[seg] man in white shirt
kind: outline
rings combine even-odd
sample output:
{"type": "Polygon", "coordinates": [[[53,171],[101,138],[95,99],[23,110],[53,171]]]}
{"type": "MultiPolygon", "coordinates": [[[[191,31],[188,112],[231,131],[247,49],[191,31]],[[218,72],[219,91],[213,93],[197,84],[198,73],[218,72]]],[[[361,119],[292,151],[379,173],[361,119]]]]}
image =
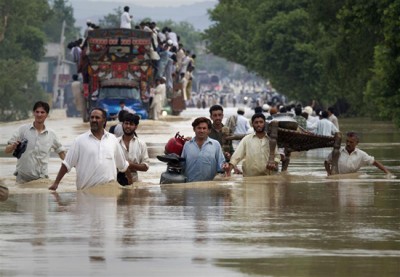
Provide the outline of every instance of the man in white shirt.
{"type": "Polygon", "coordinates": [[[120,28],[124,28],[131,29],[131,25],[132,17],[129,13],[129,9],[131,9],[127,6],[125,6],[124,9],[124,11],[121,16],[120,21],[120,28]]]}
{"type": "Polygon", "coordinates": [[[51,149],[55,149],[54,150],[62,160],[65,156],[65,148],[64,148],[53,130],[46,128],[45,123],[49,113],[50,108],[48,103],[39,101],[34,104],[33,111],[34,118],[34,123],[25,124],[20,127],[14,132],[5,149],[5,153],[13,153],[23,140],[27,140],[26,149],[24,153],[18,157],[15,175],[16,175],[16,183],[23,183],[43,178],[48,178],[48,165],[51,149]]]}
{"type": "Polygon", "coordinates": [[[177,34],[171,30],[172,29],[168,27],[166,35],[168,40],[169,39],[172,40],[172,44],[176,47],[178,48],[179,47],[179,43],[177,34]]]}
{"type": "MultiPolygon", "coordinates": [[[[374,157],[370,156],[365,152],[357,148],[359,142],[359,138],[357,134],[353,132],[348,132],[346,136],[346,147],[341,149],[339,158],[338,163],[338,168],[339,174],[354,173],[358,171],[362,166],[369,165],[373,165],[375,166],[387,174],[391,174],[389,170],[385,168],[382,164],[374,159],[374,157]]],[[[332,174],[332,154],[330,154],[327,159],[324,163],[328,176],[332,174]]]]}
{"type": "Polygon", "coordinates": [[[240,142],[237,148],[230,159],[228,173],[230,173],[231,169],[235,166],[243,159],[243,176],[257,176],[270,175],[277,171],[278,164],[280,161],[280,157],[277,146],[275,149],[275,153],[273,153],[273,161],[269,161],[270,155],[270,151],[269,138],[265,131],[265,117],[261,112],[253,115],[251,119],[254,132],[245,136],[240,142]]]}
{"type": "Polygon", "coordinates": [[[326,136],[331,136],[335,134],[336,132],[340,132],[332,122],[328,120],[328,115],[327,111],[322,111],[321,117],[322,116],[321,120],[318,121],[316,130],[316,134],[326,136]]]}
{"type": "Polygon", "coordinates": [[[338,119],[335,115],[334,111],[334,107],[330,107],[327,109],[328,115],[328,119],[335,125],[338,130],[339,130],[339,126],[338,119]]]}
{"type": "Polygon", "coordinates": [[[164,79],[160,78],[156,80],[156,86],[153,90],[152,88],[153,99],[150,108],[153,121],[154,120],[158,120],[161,115],[162,111],[164,97],[166,96],[166,87],[164,81],[164,79]]]}
{"type": "Polygon", "coordinates": [[[308,114],[307,123],[307,130],[311,132],[315,132],[316,130],[317,124],[319,120],[318,114],[317,116],[314,116],[313,113],[313,108],[310,106],[306,106],[303,111],[307,113],[308,114]]]}
{"type": "MultiPolygon", "coordinates": [[[[147,147],[145,142],[141,141],[136,135],[136,130],[139,124],[140,116],[132,114],[127,114],[124,119],[123,124],[123,136],[118,138],[119,143],[123,151],[125,158],[129,163],[129,168],[125,173],[126,179],[126,183],[121,183],[121,178],[118,178],[118,182],[122,185],[129,185],[133,183],[138,181],[138,176],[137,171],[141,171],[146,172],[149,168],[150,161],[149,159],[147,147]]],[[[119,176],[124,173],[118,173],[119,176]]]]}
{"type": "Polygon", "coordinates": [[[71,87],[75,106],[77,111],[82,112],[83,112],[84,106],[83,88],[82,83],[78,80],[78,76],[79,75],[75,74],[73,76],[73,82],[71,83],[71,87]]]}
{"type": "Polygon", "coordinates": [[[74,167],[76,168],[76,185],[78,190],[87,188],[107,183],[112,181],[116,181],[117,177],[117,169],[122,172],[126,171],[129,165],[125,158],[122,150],[116,137],[104,129],[106,124],[106,112],[100,108],[94,108],[90,115],[90,131],[79,136],[75,139],[62,164],[55,181],[49,189],[55,191],[58,187],[60,182],[66,173],[74,167]]]}
{"type": "Polygon", "coordinates": [[[239,107],[237,111],[237,120],[236,127],[234,133],[234,135],[241,134],[247,134],[250,128],[249,120],[245,117],[244,116],[245,110],[243,107],[239,107]]]}

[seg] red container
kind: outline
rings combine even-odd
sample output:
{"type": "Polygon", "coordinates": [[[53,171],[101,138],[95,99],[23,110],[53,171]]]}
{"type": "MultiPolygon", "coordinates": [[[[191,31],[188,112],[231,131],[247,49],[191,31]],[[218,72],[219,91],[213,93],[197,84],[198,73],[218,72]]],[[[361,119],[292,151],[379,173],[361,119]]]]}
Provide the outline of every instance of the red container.
{"type": "Polygon", "coordinates": [[[165,154],[169,154],[174,153],[178,155],[179,156],[181,155],[183,148],[184,145],[186,141],[184,138],[184,136],[179,135],[179,133],[180,132],[176,133],[175,137],[171,138],[167,143],[165,146],[165,154]]]}

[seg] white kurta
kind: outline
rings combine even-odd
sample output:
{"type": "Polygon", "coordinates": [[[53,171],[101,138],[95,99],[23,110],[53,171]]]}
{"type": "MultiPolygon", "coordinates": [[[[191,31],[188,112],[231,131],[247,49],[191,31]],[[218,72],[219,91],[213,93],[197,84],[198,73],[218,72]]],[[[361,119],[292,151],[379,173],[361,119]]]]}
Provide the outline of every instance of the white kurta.
{"type": "MultiPolygon", "coordinates": [[[[253,134],[246,135],[240,142],[237,148],[230,159],[230,163],[235,166],[243,159],[243,176],[256,176],[269,175],[272,173],[266,168],[269,158],[270,151],[269,144],[269,138],[266,136],[261,139],[257,137],[255,133],[251,133],[253,134]]],[[[274,162],[280,162],[280,157],[277,146],[275,149],[274,162]]]]}
{"type": "Polygon", "coordinates": [[[63,162],[69,172],[74,166],[76,169],[76,183],[77,189],[82,189],[116,180],[117,176],[117,169],[122,172],[126,171],[129,165],[129,164],[125,159],[123,152],[116,137],[112,134],[106,131],[100,141],[89,130],[75,139],[63,162]]]}
{"type": "MultiPolygon", "coordinates": [[[[344,147],[340,151],[340,156],[338,162],[338,166],[339,174],[355,173],[363,166],[372,165],[375,161],[374,157],[369,155],[365,152],[357,148],[350,154],[348,152],[344,147]]],[[[332,163],[332,154],[330,154],[327,160],[332,163]]]]}
{"type": "MultiPolygon", "coordinates": [[[[150,161],[149,159],[147,147],[146,143],[142,141],[138,138],[133,137],[129,143],[129,152],[127,149],[124,142],[123,143],[122,137],[119,137],[118,140],[121,147],[123,151],[125,157],[128,161],[139,164],[144,164],[149,168],[150,161]]],[[[134,181],[138,181],[138,175],[136,171],[130,171],[132,172],[132,176],[134,181]]]]}

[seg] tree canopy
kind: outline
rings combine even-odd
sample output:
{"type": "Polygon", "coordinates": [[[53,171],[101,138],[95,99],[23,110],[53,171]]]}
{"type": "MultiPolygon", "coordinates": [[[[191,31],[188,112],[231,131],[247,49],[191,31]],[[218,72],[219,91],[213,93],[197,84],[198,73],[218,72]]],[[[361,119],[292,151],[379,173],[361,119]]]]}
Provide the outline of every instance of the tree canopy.
{"type": "Polygon", "coordinates": [[[59,42],[62,22],[65,20],[67,23],[66,37],[76,37],[78,29],[74,27],[75,20],[74,20],[71,6],[68,5],[68,1],[60,0],[49,1],[45,0],[0,0],[0,99],[0,120],[6,121],[27,118],[34,102],[38,100],[47,100],[48,96],[43,91],[36,78],[38,68],[37,63],[42,60],[45,54],[45,46],[46,42],[59,42]]]}
{"type": "Polygon", "coordinates": [[[336,104],[340,111],[349,115],[366,115],[393,120],[400,126],[400,80],[397,73],[400,69],[400,36],[399,31],[400,0],[330,0],[326,1],[310,0],[220,0],[218,5],[209,12],[214,24],[205,31],[209,50],[213,53],[240,64],[262,76],[268,78],[277,89],[292,99],[307,103],[314,99],[324,106],[336,104]],[[371,107],[376,113],[370,114],[371,107]]]}

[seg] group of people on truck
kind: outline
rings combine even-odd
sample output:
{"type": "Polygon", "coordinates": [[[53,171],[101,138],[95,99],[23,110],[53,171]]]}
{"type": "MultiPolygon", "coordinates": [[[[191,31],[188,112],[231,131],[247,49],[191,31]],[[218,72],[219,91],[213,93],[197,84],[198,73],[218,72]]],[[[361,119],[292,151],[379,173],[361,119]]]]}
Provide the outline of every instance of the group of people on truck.
{"type": "MultiPolygon", "coordinates": [[[[156,81],[164,82],[168,96],[170,97],[173,92],[174,84],[178,84],[181,88],[181,92],[185,101],[190,100],[191,96],[193,73],[195,66],[196,55],[190,52],[190,50],[185,48],[181,41],[180,36],[169,27],[166,26],[160,30],[155,22],[142,22],[133,28],[151,32],[152,34],[152,42],[150,55],[152,60],[155,71],[154,77],[156,81]]],[[[131,23],[133,20],[133,16],[129,14],[129,6],[124,6],[124,12],[121,16],[120,28],[131,28],[131,23]]],[[[162,105],[165,105],[166,97],[164,97],[162,105]]]]}
{"type": "MultiPolygon", "coordinates": [[[[193,73],[195,66],[196,55],[184,47],[180,40],[180,36],[169,27],[167,26],[160,30],[155,22],[144,22],[144,21],[134,26],[134,29],[141,30],[151,33],[151,45],[148,53],[153,70],[152,82],[145,88],[140,85],[142,99],[145,103],[149,103],[148,107],[150,118],[157,120],[161,115],[162,107],[169,104],[168,100],[175,96],[182,96],[184,101],[190,100],[191,96],[193,73]]],[[[84,38],[80,39],[69,44],[72,60],[77,64],[76,71],[82,75],[83,83],[88,83],[87,61],[83,50],[87,43],[87,37],[92,30],[100,28],[88,19],[84,38]]],[[[129,6],[125,6],[120,21],[120,28],[132,29],[133,16],[129,14],[130,9],[129,6]]],[[[88,88],[84,86],[86,97],[88,88]]]]}

